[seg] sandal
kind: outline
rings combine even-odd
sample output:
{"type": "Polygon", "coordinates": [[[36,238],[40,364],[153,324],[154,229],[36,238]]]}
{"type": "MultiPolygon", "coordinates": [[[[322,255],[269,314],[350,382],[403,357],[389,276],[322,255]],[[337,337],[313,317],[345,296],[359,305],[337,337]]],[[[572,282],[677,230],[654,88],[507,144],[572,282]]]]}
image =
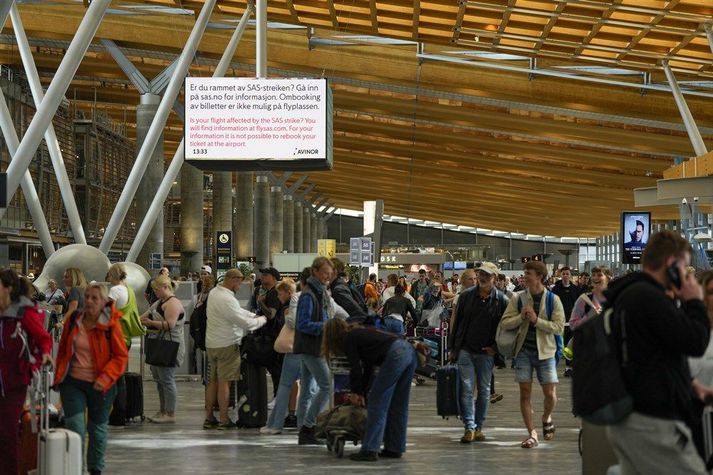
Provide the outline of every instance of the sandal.
{"type": "Polygon", "coordinates": [[[543,422],[543,429],[544,439],[548,441],[554,439],[556,428],[552,420],[548,421],[550,422],[543,422]]]}
{"type": "Polygon", "coordinates": [[[538,446],[539,445],[538,440],[534,437],[530,436],[525,440],[521,443],[521,448],[528,449],[530,449],[538,446]]]}

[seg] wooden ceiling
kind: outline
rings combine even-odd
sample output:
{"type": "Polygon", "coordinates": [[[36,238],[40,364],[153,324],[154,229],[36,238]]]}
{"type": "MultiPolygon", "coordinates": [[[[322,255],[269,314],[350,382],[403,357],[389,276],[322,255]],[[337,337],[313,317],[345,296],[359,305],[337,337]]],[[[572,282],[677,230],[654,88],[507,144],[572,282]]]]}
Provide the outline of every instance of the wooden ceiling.
{"type": "MultiPolygon", "coordinates": [[[[708,0],[668,1],[655,0],[485,1],[268,0],[268,18],[276,27],[269,30],[268,64],[270,76],[322,76],[331,78],[334,96],[334,170],[309,173],[309,181],[337,207],[360,209],[364,200],[384,198],[386,214],[490,229],[545,235],[594,237],[617,230],[620,211],[633,208],[633,188],[653,185],[675,158],[694,155],[671,93],[653,89],[667,84],[660,65],[666,60],[685,87],[700,94],[685,97],[709,147],[713,142],[713,91],[705,81],[713,81],[713,58],[704,28],[713,21],[713,4],[708,0]],[[537,74],[535,68],[627,83],[619,86],[537,74]],[[300,29],[283,29],[279,23],[305,26],[300,29]],[[458,62],[432,61],[428,54],[458,62]]],[[[176,58],[187,38],[196,16],[151,8],[162,6],[199,11],[203,1],[149,0],[140,2],[114,1],[66,96],[80,109],[103,111],[134,135],[137,92],[97,40],[114,40],[149,80],[176,58]]],[[[85,10],[80,1],[24,2],[19,9],[45,84],[49,82],[85,10]]],[[[247,2],[219,0],[190,72],[195,76],[210,76],[247,2]]],[[[248,28],[228,75],[254,76],[254,29],[248,28]]],[[[0,39],[0,63],[22,67],[9,20],[0,39]]],[[[170,160],[182,135],[183,125],[173,113],[165,130],[165,152],[170,160]]],[[[655,208],[654,217],[676,219],[676,208],[655,208]]]]}

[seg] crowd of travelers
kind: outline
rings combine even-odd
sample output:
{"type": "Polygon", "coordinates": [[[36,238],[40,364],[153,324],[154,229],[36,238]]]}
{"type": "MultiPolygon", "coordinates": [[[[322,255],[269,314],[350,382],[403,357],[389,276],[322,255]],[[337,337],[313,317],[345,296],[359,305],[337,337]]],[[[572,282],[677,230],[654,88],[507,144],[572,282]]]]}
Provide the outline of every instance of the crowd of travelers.
{"type": "MultiPolygon", "coordinates": [[[[290,426],[296,428],[298,445],[323,444],[316,431],[317,417],[328,405],[331,395],[329,362],[336,357],[346,358],[350,368],[348,383],[350,404],[366,407],[367,421],[360,451],[350,456],[355,462],[401,457],[406,450],[410,394],[419,360],[419,348],[408,340],[416,328],[441,324],[448,329],[447,360],[459,368],[461,417],[464,428],[462,444],[486,440],[488,406],[504,397],[494,392],[494,370],[510,359],[519,389],[519,403],[526,435],[520,447],[532,450],[543,440],[554,440],[559,358],[567,356],[562,375],[572,377],[572,340],[580,326],[613,305],[627,310],[629,365],[623,373],[633,400],[633,412],[608,430],[623,473],[659,473],[661,467],[671,467],[670,474],[685,467],[687,473],[706,473],[700,413],[713,397],[713,345],[708,341],[713,317],[713,272],[701,274],[699,283],[688,267],[692,250],[677,234],[662,232],[652,236],[643,256],[643,271],[615,279],[608,267],[597,267],[577,275],[567,266],[550,275],[546,264],[536,261],[525,262],[522,276],[510,278],[489,261],[451,277],[421,269],[413,279],[392,274],[383,281],[372,273],[362,286],[350,281],[347,267],[339,259],[319,257],[294,280],[272,267],[261,269],[246,309],[235,296],[247,277],[238,269],[227,270],[217,284],[210,266],[200,268],[197,307],[206,306],[205,344],[207,364],[204,429],[229,430],[238,427],[229,414],[231,384],[241,378],[241,346],[254,331],[274,342],[273,354],[261,362],[272,379],[273,395],[270,414],[261,434],[278,435],[290,426]],[[532,407],[533,372],[545,398],[541,414],[532,407]],[[515,334],[508,355],[498,345],[500,330],[515,334]],[[692,444],[679,444],[681,436],[692,444]]],[[[66,428],[88,437],[85,466],[92,475],[104,470],[109,414],[128,361],[132,337],[166,338],[179,343],[172,365],[151,365],[151,374],[158,388],[159,411],[148,420],[156,424],[174,423],[177,416],[176,370],[186,355],[183,336],[185,309],[175,295],[176,284],[165,267],[151,280],[144,294],[151,306],[139,316],[135,293],[126,283],[126,269],[114,263],[105,278],[111,284],[88,283],[78,268],[65,269],[62,291],[52,280],[40,299],[61,308],[57,361],[51,355],[52,342],[31,281],[8,269],[0,271],[0,442],[7,452],[0,473],[17,473],[17,425],[32,372],[42,364],[55,365],[54,385],[60,393],[66,428]],[[25,344],[15,338],[21,328],[25,344]]]]}

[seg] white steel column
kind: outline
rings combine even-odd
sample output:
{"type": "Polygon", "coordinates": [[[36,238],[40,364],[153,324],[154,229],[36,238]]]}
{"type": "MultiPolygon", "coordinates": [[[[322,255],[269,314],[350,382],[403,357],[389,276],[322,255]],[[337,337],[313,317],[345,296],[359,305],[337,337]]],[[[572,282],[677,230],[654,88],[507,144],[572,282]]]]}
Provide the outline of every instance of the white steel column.
{"type": "Polygon", "coordinates": [[[257,0],[256,3],[256,78],[267,78],[267,0],[257,0]]]}
{"type": "Polygon", "coordinates": [[[704,27],[705,31],[712,54],[713,52],[713,29],[710,24],[705,24],[704,27]]]}
{"type": "MultiPolygon", "coordinates": [[[[23,194],[34,225],[38,233],[38,236],[41,242],[45,256],[48,258],[54,253],[54,247],[47,221],[41,206],[40,201],[29,170],[25,170],[21,180],[21,185],[23,194]]],[[[10,115],[2,90],[0,90],[0,128],[7,144],[11,157],[15,157],[19,143],[19,140],[10,115]]],[[[8,204],[12,196],[8,195],[8,204]]]]}
{"type": "MultiPolygon", "coordinates": [[[[64,162],[60,146],[53,126],[51,121],[44,135],[68,218],[69,224],[76,244],[86,244],[86,238],[71,185],[64,162]]],[[[10,13],[14,31],[22,61],[28,80],[35,105],[38,109],[43,100],[44,94],[26,34],[17,7],[13,5],[10,13]]]]}
{"type": "MultiPolygon", "coordinates": [[[[111,0],[94,0],[89,6],[71,43],[67,50],[40,106],[37,110],[7,170],[8,197],[12,197],[16,192],[22,177],[27,169],[48,126],[52,120],[81,61],[102,20],[111,0]]],[[[0,209],[0,218],[4,217],[7,209],[0,209]]]]}
{"type": "Polygon", "coordinates": [[[668,62],[663,62],[663,68],[672,91],[675,101],[677,105],[695,152],[697,156],[701,156],[707,153],[706,147],[699,130],[683,96],[674,75],[669,66],[668,62]]]}
{"type": "MultiPolygon", "coordinates": [[[[144,142],[138,154],[115,209],[106,228],[106,231],[98,249],[106,254],[110,249],[122,225],[159,138],[163,131],[166,121],[180,90],[208,22],[216,0],[206,0],[179,59],[173,76],[165,92],[144,142]]],[[[144,221],[149,221],[145,217],[144,221]]]]}
{"type": "MultiPolygon", "coordinates": [[[[170,192],[173,183],[177,178],[184,161],[185,155],[185,147],[184,140],[182,140],[171,162],[141,225],[134,239],[126,260],[128,262],[135,262],[152,228],[152,224],[157,218],[170,192]]],[[[228,68],[243,34],[252,11],[249,3],[248,6],[234,32],[223,54],[219,63],[214,72],[213,77],[220,77],[224,76],[228,68]]]]}

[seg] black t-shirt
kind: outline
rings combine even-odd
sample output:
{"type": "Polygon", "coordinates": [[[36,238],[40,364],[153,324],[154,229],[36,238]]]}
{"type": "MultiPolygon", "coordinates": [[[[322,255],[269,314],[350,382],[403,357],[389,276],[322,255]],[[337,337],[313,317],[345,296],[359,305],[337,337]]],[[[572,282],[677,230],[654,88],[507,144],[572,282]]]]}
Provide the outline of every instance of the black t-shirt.
{"type": "Polygon", "coordinates": [[[343,341],[343,350],[351,367],[350,374],[350,388],[354,393],[365,395],[366,389],[374,367],[383,363],[392,344],[398,337],[392,334],[367,327],[363,328],[356,328],[345,334],[343,341]]]}
{"type": "MultiPolygon", "coordinates": [[[[537,352],[538,350],[537,346],[536,329],[535,324],[530,323],[528,327],[528,332],[522,348],[537,352]]],[[[536,314],[539,315],[540,306],[544,295],[544,291],[541,293],[536,295],[532,295],[533,303],[533,309],[536,314]]]]}

